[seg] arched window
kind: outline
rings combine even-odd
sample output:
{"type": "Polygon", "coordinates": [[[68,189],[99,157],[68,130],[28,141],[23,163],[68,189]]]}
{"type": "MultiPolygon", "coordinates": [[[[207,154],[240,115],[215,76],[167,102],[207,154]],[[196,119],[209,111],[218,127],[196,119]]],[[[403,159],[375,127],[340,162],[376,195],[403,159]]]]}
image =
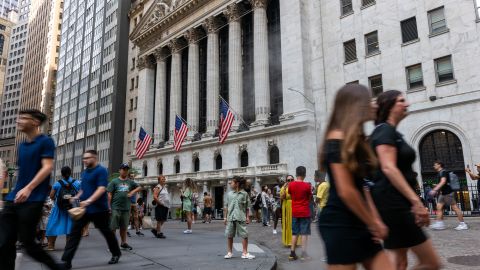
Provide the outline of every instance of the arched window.
{"type": "Polygon", "coordinates": [[[215,169],[218,170],[222,169],[222,164],[223,166],[222,162],[223,163],[221,154],[218,154],[215,159],[215,169]]]}
{"type": "Polygon", "coordinates": [[[269,155],[269,164],[276,164],[280,163],[279,158],[279,150],[277,146],[274,146],[270,148],[269,155]]]}
{"type": "Polygon", "coordinates": [[[175,169],[175,173],[178,173],[176,174],[180,173],[180,162],[179,160],[175,160],[174,165],[175,169]]]}
{"type": "Polygon", "coordinates": [[[146,162],[144,162],[143,167],[143,175],[144,177],[148,176],[148,166],[146,162]]]}
{"type": "Polygon", "coordinates": [[[158,161],[157,164],[157,173],[158,175],[162,175],[163,173],[163,165],[162,161],[158,161]]]}
{"type": "Polygon", "coordinates": [[[197,156],[194,160],[194,172],[196,172],[200,171],[200,164],[199,159],[197,156]]]}
{"type": "Polygon", "coordinates": [[[246,150],[242,152],[240,156],[240,167],[248,167],[249,162],[248,159],[248,153],[246,150]]]}

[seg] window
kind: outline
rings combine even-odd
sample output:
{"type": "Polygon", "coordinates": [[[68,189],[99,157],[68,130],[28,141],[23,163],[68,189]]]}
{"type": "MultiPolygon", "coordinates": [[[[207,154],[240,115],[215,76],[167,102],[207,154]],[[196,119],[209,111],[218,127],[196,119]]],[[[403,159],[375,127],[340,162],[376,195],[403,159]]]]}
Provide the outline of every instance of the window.
{"type": "Polygon", "coordinates": [[[248,162],[249,164],[248,157],[248,153],[247,151],[243,151],[240,156],[240,167],[248,167],[248,162]]]}
{"type": "Polygon", "coordinates": [[[421,63],[416,65],[412,66],[406,68],[408,89],[412,89],[420,87],[423,87],[423,76],[421,63]]]}
{"type": "Polygon", "coordinates": [[[347,15],[354,12],[353,11],[352,0],[340,0],[341,6],[341,15],[347,15]]]}
{"type": "Polygon", "coordinates": [[[218,170],[222,169],[223,163],[222,157],[220,154],[216,156],[215,161],[215,169],[218,170]]]}
{"type": "Polygon", "coordinates": [[[270,150],[269,156],[270,158],[270,164],[278,164],[280,162],[279,157],[279,150],[277,146],[273,146],[270,150]]]}
{"type": "Polygon", "coordinates": [[[131,132],[132,130],[132,124],[133,124],[132,120],[129,120],[129,130],[127,131],[131,132]]]}
{"type": "Polygon", "coordinates": [[[475,5],[477,20],[480,20],[480,0],[474,0],[475,4],[475,5]]]}
{"type": "Polygon", "coordinates": [[[200,164],[199,159],[198,157],[194,159],[194,172],[196,172],[200,171],[200,164]]]}
{"type": "Polygon", "coordinates": [[[367,56],[370,55],[380,52],[379,47],[378,36],[378,32],[376,31],[373,32],[365,35],[366,53],[367,56]]]}
{"type": "Polygon", "coordinates": [[[435,59],[435,66],[437,83],[441,83],[447,81],[453,80],[454,79],[453,68],[451,58],[451,56],[447,56],[437,59],[435,59]]]}
{"type": "Polygon", "coordinates": [[[347,63],[353,61],[357,59],[356,50],[356,44],[355,40],[351,40],[344,43],[344,49],[345,59],[345,63],[347,63]]]}
{"type": "Polygon", "coordinates": [[[180,162],[179,160],[175,160],[175,164],[174,165],[175,169],[175,173],[177,174],[180,173],[180,162]]]}
{"type": "Polygon", "coordinates": [[[430,25],[430,34],[433,35],[437,34],[442,33],[448,30],[446,23],[444,12],[444,9],[445,8],[441,7],[434,10],[428,12],[429,21],[430,25]]]}
{"type": "Polygon", "coordinates": [[[135,79],[136,78],[131,78],[131,85],[130,90],[133,90],[134,89],[135,79]]]}
{"type": "Polygon", "coordinates": [[[130,107],[129,111],[132,111],[133,109],[133,99],[130,99],[130,107]]]}
{"type": "Polygon", "coordinates": [[[405,43],[418,39],[418,33],[417,28],[416,17],[412,17],[401,22],[402,39],[403,43],[405,43]]]}
{"type": "Polygon", "coordinates": [[[377,2],[374,0],[362,0],[362,7],[369,6],[369,5],[373,5],[377,2]]]}
{"type": "Polygon", "coordinates": [[[372,93],[374,96],[378,96],[379,94],[383,92],[383,87],[382,78],[382,74],[370,77],[369,78],[369,84],[372,91],[372,93]]]}
{"type": "Polygon", "coordinates": [[[346,83],[347,85],[358,84],[359,84],[359,80],[354,80],[356,81],[353,81],[346,83]]]}
{"type": "Polygon", "coordinates": [[[132,66],[131,70],[134,70],[135,68],[135,58],[136,57],[132,58],[132,66]]]}

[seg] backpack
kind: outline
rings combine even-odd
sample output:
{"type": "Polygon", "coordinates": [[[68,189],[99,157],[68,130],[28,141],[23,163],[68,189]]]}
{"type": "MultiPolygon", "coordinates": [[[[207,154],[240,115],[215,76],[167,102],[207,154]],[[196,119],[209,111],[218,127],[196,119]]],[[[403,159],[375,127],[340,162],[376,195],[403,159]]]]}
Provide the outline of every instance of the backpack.
{"type": "Polygon", "coordinates": [[[70,198],[75,196],[78,192],[72,184],[76,181],[74,180],[71,182],[67,180],[66,179],[67,184],[65,184],[63,180],[60,180],[59,182],[61,186],[58,192],[56,202],[58,207],[62,210],[68,210],[72,207],[70,202],[70,198]]]}
{"type": "Polygon", "coordinates": [[[459,191],[460,189],[460,182],[458,177],[453,171],[449,172],[449,184],[452,190],[455,191],[459,191]]]}
{"type": "Polygon", "coordinates": [[[262,201],[261,197],[261,193],[260,192],[257,196],[253,205],[254,209],[260,209],[261,207],[262,201]]]}

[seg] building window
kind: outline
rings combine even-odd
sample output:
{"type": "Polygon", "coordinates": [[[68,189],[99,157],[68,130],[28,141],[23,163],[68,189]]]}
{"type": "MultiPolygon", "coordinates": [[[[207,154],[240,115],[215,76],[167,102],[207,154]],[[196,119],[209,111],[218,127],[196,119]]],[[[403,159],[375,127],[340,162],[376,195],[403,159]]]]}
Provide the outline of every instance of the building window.
{"type": "Polygon", "coordinates": [[[133,109],[133,103],[134,105],[133,100],[134,99],[130,99],[130,106],[129,111],[132,111],[133,109]]]}
{"type": "Polygon", "coordinates": [[[280,162],[279,157],[279,150],[277,146],[272,146],[269,152],[270,164],[278,164],[280,162]]]}
{"type": "Polygon", "coordinates": [[[179,160],[175,160],[174,165],[175,169],[175,173],[177,174],[180,173],[180,162],[179,160]]]}
{"type": "Polygon", "coordinates": [[[477,19],[478,20],[480,20],[480,0],[474,0],[476,13],[477,19]]]}
{"type": "Polygon", "coordinates": [[[220,154],[218,154],[215,159],[215,169],[218,170],[222,169],[223,162],[222,157],[220,154]]]}
{"type": "Polygon", "coordinates": [[[146,163],[144,163],[143,168],[143,175],[145,178],[148,174],[148,167],[146,163]]]}
{"type": "Polygon", "coordinates": [[[403,43],[405,43],[418,39],[418,33],[417,28],[416,17],[412,17],[401,22],[402,39],[403,43]]]}
{"type": "Polygon", "coordinates": [[[362,0],[362,7],[365,7],[371,5],[373,5],[377,2],[374,0],[362,0]]]}
{"type": "Polygon", "coordinates": [[[135,79],[133,78],[131,78],[131,85],[130,90],[133,90],[134,89],[135,79]]]}
{"type": "Polygon", "coordinates": [[[354,80],[356,81],[353,81],[346,83],[347,85],[358,84],[359,84],[359,80],[354,80]]]}
{"type": "Polygon", "coordinates": [[[381,93],[383,92],[383,85],[382,80],[382,76],[381,74],[379,75],[374,75],[376,76],[369,77],[369,85],[372,91],[373,96],[377,96],[381,93]]]}
{"type": "Polygon", "coordinates": [[[157,173],[158,175],[162,175],[163,173],[163,163],[160,161],[158,161],[157,164],[157,173]]]}
{"type": "Polygon", "coordinates": [[[421,63],[417,65],[411,66],[406,68],[407,76],[408,89],[412,89],[416,88],[423,87],[423,76],[421,63]]]}
{"type": "Polygon", "coordinates": [[[356,43],[354,39],[344,43],[344,49],[345,59],[345,63],[347,63],[353,61],[357,59],[356,48],[356,43]]]}
{"type": "Polygon", "coordinates": [[[248,167],[249,160],[248,159],[248,153],[246,150],[242,152],[240,156],[240,167],[248,167]]]}
{"type": "Polygon", "coordinates": [[[342,16],[347,15],[354,12],[353,11],[352,0],[340,0],[341,6],[341,12],[342,16]]]}
{"type": "Polygon", "coordinates": [[[365,35],[366,53],[367,56],[370,55],[380,52],[379,51],[378,32],[376,31],[373,32],[365,35]]]}
{"type": "Polygon", "coordinates": [[[134,58],[132,58],[132,66],[131,70],[135,69],[135,65],[136,59],[134,58]]]}
{"type": "Polygon", "coordinates": [[[430,34],[432,35],[442,33],[448,30],[446,23],[444,12],[444,7],[441,7],[434,10],[428,12],[429,21],[430,25],[430,34]]]}
{"type": "Polygon", "coordinates": [[[198,157],[194,159],[194,172],[196,172],[200,171],[200,164],[199,159],[198,157]]]}
{"type": "Polygon", "coordinates": [[[454,79],[453,68],[452,63],[451,56],[448,56],[440,58],[434,60],[435,62],[436,77],[437,83],[440,83],[452,80],[454,79]]]}
{"type": "Polygon", "coordinates": [[[137,74],[135,84],[135,88],[138,88],[139,81],[139,77],[137,74]]]}
{"type": "Polygon", "coordinates": [[[132,120],[129,120],[129,128],[128,132],[131,132],[132,131],[132,127],[133,123],[132,120]]]}

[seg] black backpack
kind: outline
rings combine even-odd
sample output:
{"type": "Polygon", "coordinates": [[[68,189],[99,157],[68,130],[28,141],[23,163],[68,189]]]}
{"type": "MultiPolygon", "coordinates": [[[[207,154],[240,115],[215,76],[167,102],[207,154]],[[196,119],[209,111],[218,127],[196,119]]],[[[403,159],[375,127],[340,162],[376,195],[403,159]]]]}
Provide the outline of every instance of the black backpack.
{"type": "Polygon", "coordinates": [[[62,210],[67,210],[71,208],[72,208],[69,198],[74,197],[78,192],[75,188],[73,184],[76,181],[74,180],[71,182],[67,180],[66,179],[67,184],[65,184],[63,180],[60,180],[59,182],[61,186],[58,192],[58,195],[56,201],[58,207],[62,210]]]}
{"type": "Polygon", "coordinates": [[[261,207],[262,201],[261,197],[261,193],[259,193],[255,199],[254,206],[253,204],[254,209],[260,209],[261,207]]]}

